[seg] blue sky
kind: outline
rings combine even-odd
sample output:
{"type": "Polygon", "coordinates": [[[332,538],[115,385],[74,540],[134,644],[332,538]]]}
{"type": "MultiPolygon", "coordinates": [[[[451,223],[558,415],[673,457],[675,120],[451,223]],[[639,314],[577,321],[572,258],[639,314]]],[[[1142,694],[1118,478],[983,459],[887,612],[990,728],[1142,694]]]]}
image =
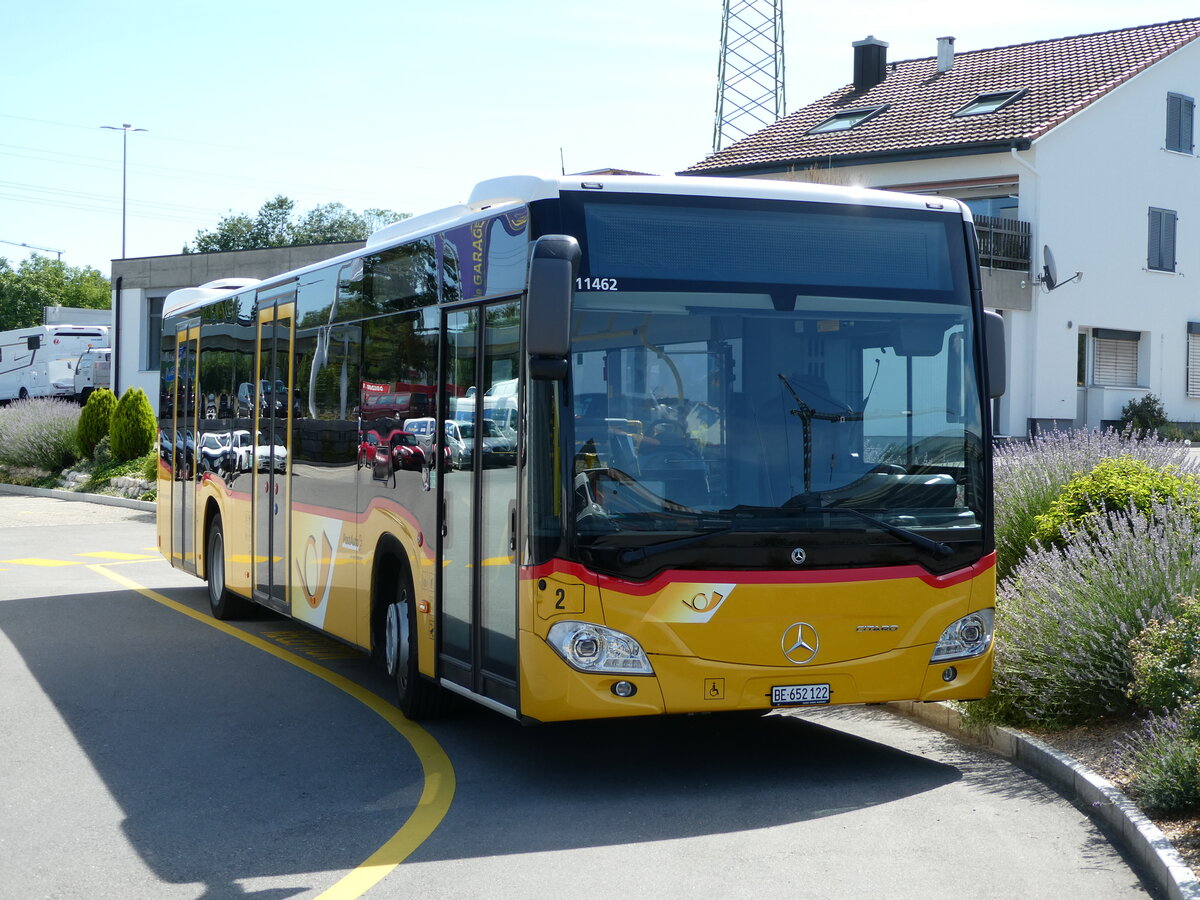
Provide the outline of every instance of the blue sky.
{"type": "MultiPolygon", "coordinates": [[[[0,242],[0,255],[15,264],[32,252],[11,242],[63,251],[64,262],[109,271],[109,260],[121,254],[121,134],[100,127],[128,123],[148,130],[128,136],[128,256],[170,255],[229,212],[252,212],[277,193],[293,198],[300,212],[327,201],[419,213],[461,201],[479,179],[520,172],[580,171],[611,166],[668,174],[703,158],[712,147],[722,0],[608,0],[604,4],[538,0],[347,0],[340,4],[307,0],[211,0],[203,4],[134,0],[53,3],[9,5],[0,32],[0,242]]],[[[983,4],[882,0],[821,4],[784,0],[788,108],[793,109],[851,80],[851,43],[871,34],[890,43],[889,60],[934,56],[937,36],[953,35],[960,51],[1184,18],[1198,13],[1191,2],[1109,0],[983,4]]]]}

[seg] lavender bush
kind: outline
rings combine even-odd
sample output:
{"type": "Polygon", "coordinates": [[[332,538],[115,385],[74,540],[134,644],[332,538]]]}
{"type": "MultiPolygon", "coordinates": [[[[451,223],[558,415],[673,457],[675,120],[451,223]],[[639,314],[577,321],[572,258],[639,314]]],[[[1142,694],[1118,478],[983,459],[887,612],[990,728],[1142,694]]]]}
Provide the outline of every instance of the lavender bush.
{"type": "Polygon", "coordinates": [[[77,404],[51,398],[14,402],[0,409],[0,464],[18,467],[29,467],[51,472],[56,472],[72,464],[78,457],[76,431],[81,410],[77,404]]]}
{"type": "Polygon", "coordinates": [[[1064,547],[1033,547],[999,586],[997,604],[995,680],[991,697],[972,715],[1017,724],[1060,726],[1083,722],[1105,714],[1126,711],[1131,703],[1126,693],[1134,674],[1130,643],[1151,620],[1172,616],[1177,597],[1194,593],[1200,586],[1200,538],[1191,509],[1157,502],[1145,513],[1134,508],[1106,514],[1090,532],[1081,533],[1064,547]]]}
{"type": "Polygon", "coordinates": [[[1011,443],[997,447],[994,456],[995,526],[998,576],[1003,579],[1009,575],[1031,545],[1037,517],[1045,513],[1072,477],[1090,471],[1103,460],[1124,455],[1144,461],[1156,468],[1172,465],[1188,470],[1190,456],[1184,443],[1159,441],[1155,435],[1143,437],[1110,429],[1102,433],[1083,430],[1045,432],[1029,443],[1011,443]]]}
{"type": "Polygon", "coordinates": [[[1161,716],[1151,715],[1145,721],[1142,730],[1127,736],[1118,746],[1121,767],[1131,774],[1129,793],[1144,810],[1152,812],[1175,813],[1200,809],[1200,709],[1190,704],[1173,713],[1161,716]]]}

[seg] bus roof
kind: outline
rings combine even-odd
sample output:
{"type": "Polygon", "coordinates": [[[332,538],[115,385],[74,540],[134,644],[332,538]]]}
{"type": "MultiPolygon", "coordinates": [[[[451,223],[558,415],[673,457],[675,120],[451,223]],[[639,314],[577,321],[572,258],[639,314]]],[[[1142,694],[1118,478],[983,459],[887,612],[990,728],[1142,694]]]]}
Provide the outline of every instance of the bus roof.
{"type": "MultiPolygon", "coordinates": [[[[580,191],[618,193],[670,194],[679,196],[791,200],[900,209],[940,210],[970,218],[966,206],[951,198],[914,195],[863,188],[833,186],[760,178],[673,176],[587,175],[565,176],[517,175],[484,180],[475,186],[467,202],[403,219],[374,232],[366,241],[365,251],[379,250],[439,232],[475,220],[483,214],[496,215],[535,201],[556,198],[565,193],[580,191]]],[[[353,251],[257,282],[250,279],[228,279],[170,292],[164,302],[163,318],[195,312],[212,302],[232,296],[249,287],[267,288],[322,268],[363,256],[364,249],[353,251]]]]}

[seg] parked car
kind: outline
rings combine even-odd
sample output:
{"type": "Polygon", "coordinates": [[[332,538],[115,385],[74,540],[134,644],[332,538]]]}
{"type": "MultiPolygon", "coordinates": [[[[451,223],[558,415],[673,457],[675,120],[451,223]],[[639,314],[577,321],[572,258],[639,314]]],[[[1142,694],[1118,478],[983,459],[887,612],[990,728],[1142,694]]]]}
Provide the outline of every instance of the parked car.
{"type": "MultiPolygon", "coordinates": [[[[431,464],[434,458],[437,434],[436,421],[433,417],[420,417],[405,420],[403,424],[403,430],[414,435],[425,454],[426,460],[431,464]]],[[[447,442],[441,442],[446,468],[451,468],[453,464],[452,454],[447,442]]]]}
{"type": "Polygon", "coordinates": [[[211,431],[204,434],[199,445],[200,460],[199,464],[201,472],[208,471],[223,474],[235,471],[232,450],[232,434],[228,432],[215,432],[211,431]]]}
{"type": "Polygon", "coordinates": [[[421,471],[425,465],[426,456],[415,435],[398,429],[392,431],[385,437],[379,437],[375,446],[372,476],[375,480],[385,481],[394,477],[395,473],[400,470],[421,471]]]}
{"type": "Polygon", "coordinates": [[[234,470],[240,472],[249,472],[253,468],[259,471],[266,471],[273,465],[276,470],[281,471],[286,470],[287,450],[278,440],[272,445],[263,444],[263,433],[257,432],[257,439],[252,440],[249,430],[240,429],[233,432],[230,449],[234,462],[234,470]]]}
{"type": "Polygon", "coordinates": [[[254,444],[249,431],[242,429],[231,432],[231,440],[229,449],[232,465],[232,472],[247,472],[251,471],[255,457],[254,444]]]}
{"type": "Polygon", "coordinates": [[[258,431],[257,440],[254,446],[255,467],[259,471],[266,471],[270,468],[280,471],[286,470],[287,450],[280,441],[276,438],[274,443],[268,444],[263,443],[262,433],[258,431]]]}
{"type": "Polygon", "coordinates": [[[360,468],[374,464],[376,450],[380,443],[380,437],[377,432],[372,429],[364,433],[360,433],[359,444],[357,455],[357,467],[360,468]]]}
{"type": "MultiPolygon", "coordinates": [[[[484,419],[482,436],[480,442],[484,467],[514,465],[516,461],[516,445],[514,439],[506,435],[499,425],[489,419],[484,419]]],[[[445,424],[445,438],[450,453],[451,465],[457,468],[468,468],[473,465],[474,443],[474,423],[469,421],[447,420],[445,424]]]]}

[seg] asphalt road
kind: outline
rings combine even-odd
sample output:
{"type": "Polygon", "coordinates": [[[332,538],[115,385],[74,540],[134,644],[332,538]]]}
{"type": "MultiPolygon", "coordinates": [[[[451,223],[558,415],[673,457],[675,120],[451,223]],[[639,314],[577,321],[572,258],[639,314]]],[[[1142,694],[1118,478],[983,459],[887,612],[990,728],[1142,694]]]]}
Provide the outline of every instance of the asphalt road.
{"type": "Polygon", "coordinates": [[[461,897],[953,897],[1116,898],[1148,896],[1137,877],[1088,818],[1047,787],[1008,762],[877,708],[835,708],[792,715],[681,718],[523,727],[476,708],[420,728],[405,722],[386,701],[388,686],[359,656],[292,623],[265,613],[230,630],[213,626],[200,581],[171,569],[157,554],[152,516],[130,510],[0,493],[0,898],[461,897]]]}

